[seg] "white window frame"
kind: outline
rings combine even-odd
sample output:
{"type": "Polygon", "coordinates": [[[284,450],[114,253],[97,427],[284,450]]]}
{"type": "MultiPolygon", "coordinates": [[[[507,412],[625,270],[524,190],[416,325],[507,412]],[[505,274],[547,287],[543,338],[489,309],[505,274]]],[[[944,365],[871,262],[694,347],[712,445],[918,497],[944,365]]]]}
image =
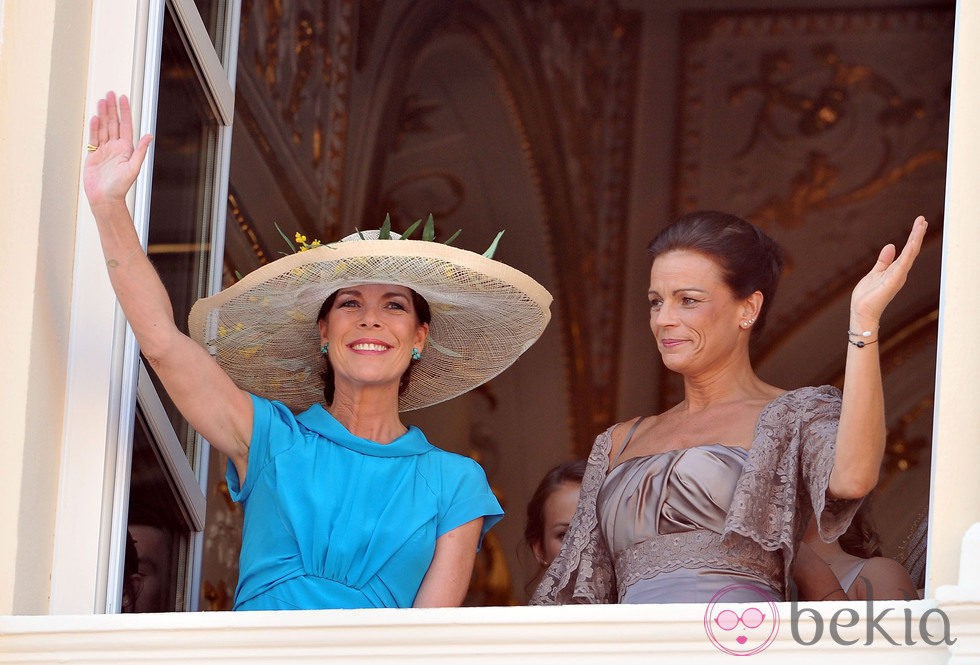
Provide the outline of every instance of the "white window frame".
{"type": "MultiPolygon", "coordinates": [[[[970,525],[980,522],[980,448],[975,441],[980,429],[980,413],[971,389],[980,374],[980,357],[975,348],[980,334],[980,264],[974,258],[980,246],[980,225],[973,222],[980,200],[974,174],[980,170],[980,82],[968,70],[980,57],[980,4],[957,3],[944,239],[929,528],[926,599],[936,598],[939,587],[955,584],[967,567],[980,565],[980,561],[960,561],[961,540],[970,525]]],[[[119,464],[120,429],[133,420],[122,397],[124,386],[135,383],[135,367],[126,363],[136,353],[107,280],[95,226],[80,185],[65,423],[52,572],[51,613],[89,614],[105,611],[109,575],[111,507],[119,504],[113,479],[119,464]]],[[[93,0],[92,47],[87,94],[88,116],[94,113],[95,102],[107,90],[132,90],[134,107],[142,109],[144,58],[149,13],[161,0],[93,0]]],[[[230,147],[230,126],[221,130],[221,148],[225,165],[230,147]]],[[[224,62],[233,62],[237,39],[226,45],[224,62]]],[[[217,225],[212,247],[223,247],[223,226],[217,225]]],[[[226,196],[227,172],[223,172],[218,190],[226,196]]],[[[217,214],[224,215],[223,196],[216,196],[217,214]]],[[[137,132],[148,125],[146,117],[139,118],[137,132]]],[[[175,6],[192,5],[191,0],[174,0],[175,6]]],[[[500,608],[490,608],[485,615],[490,620],[500,608]]],[[[228,82],[234,88],[234,68],[228,82]]]]}
{"type": "Polygon", "coordinates": [[[975,258],[980,248],[980,225],[976,222],[980,202],[975,176],[980,170],[980,82],[974,68],[980,60],[980,3],[960,1],[956,5],[943,238],[937,360],[926,575],[926,598],[935,598],[939,586],[956,584],[965,568],[980,566],[980,561],[960,561],[961,541],[971,524],[980,523],[980,411],[976,403],[976,386],[980,372],[980,355],[976,342],[980,335],[980,264],[975,258]]]}
{"type": "MultiPolygon", "coordinates": [[[[151,427],[158,432],[170,430],[155,391],[139,361],[138,348],[109,285],[91,212],[80,186],[63,452],[52,564],[51,613],[116,613],[122,584],[134,416],[138,401],[151,427]]],[[[230,3],[229,38],[222,40],[223,52],[220,59],[193,0],[96,0],[93,4],[90,69],[87,91],[87,116],[95,115],[95,105],[108,89],[129,94],[134,112],[134,130],[137,135],[150,132],[155,125],[163,24],[168,3],[218,123],[210,244],[214,249],[207,285],[211,294],[221,286],[228,175],[230,163],[239,3],[230,3]],[[227,74],[220,62],[233,63],[227,74]]],[[[174,435],[156,437],[193,529],[191,563],[188,567],[186,610],[197,610],[208,457],[208,443],[200,440],[195,461],[188,461],[174,435]]],[[[153,144],[129,200],[138,235],[146,245],[154,149],[153,144]]]]}

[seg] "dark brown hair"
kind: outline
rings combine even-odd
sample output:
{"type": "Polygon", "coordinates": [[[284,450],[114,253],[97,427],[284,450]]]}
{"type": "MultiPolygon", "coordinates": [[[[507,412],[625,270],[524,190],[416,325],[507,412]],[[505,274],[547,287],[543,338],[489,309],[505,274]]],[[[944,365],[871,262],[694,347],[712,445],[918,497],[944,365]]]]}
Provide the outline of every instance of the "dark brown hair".
{"type": "Polygon", "coordinates": [[[734,215],[715,211],[699,211],[686,214],[661,231],[647,246],[653,259],[673,250],[687,250],[700,253],[716,262],[721,269],[724,280],[737,299],[742,299],[759,290],[765,299],[752,330],[758,332],[762,329],[776,292],[784,262],[783,251],[775,241],[756,226],[734,215]]]}
{"type": "Polygon", "coordinates": [[[870,516],[871,510],[869,501],[867,497],[855,514],[847,530],[838,539],[838,543],[846,553],[865,559],[882,556],[881,539],[870,516]]]}
{"type": "MultiPolygon", "coordinates": [[[[418,325],[431,323],[431,312],[428,302],[421,296],[413,290],[409,288],[418,325]]],[[[334,373],[329,360],[325,358],[325,368],[321,375],[324,383],[324,398],[326,405],[330,406],[333,401],[335,389],[334,373]]],[[[318,321],[326,319],[336,300],[339,291],[334,291],[322,304],[317,317],[318,321]]],[[[416,361],[412,359],[400,379],[398,395],[403,394],[408,387],[410,381],[412,368],[416,361]]]]}
{"type": "Polygon", "coordinates": [[[565,482],[581,483],[586,469],[586,460],[576,460],[562,463],[550,469],[541,480],[527,506],[527,517],[524,534],[525,540],[528,546],[533,548],[534,544],[543,542],[544,532],[544,506],[548,498],[565,482]]]}

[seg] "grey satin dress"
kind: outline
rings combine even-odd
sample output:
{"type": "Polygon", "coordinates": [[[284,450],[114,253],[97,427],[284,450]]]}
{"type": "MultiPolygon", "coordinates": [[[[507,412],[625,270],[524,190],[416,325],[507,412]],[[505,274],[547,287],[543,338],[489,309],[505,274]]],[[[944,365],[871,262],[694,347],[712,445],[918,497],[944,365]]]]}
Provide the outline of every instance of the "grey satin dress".
{"type": "Polygon", "coordinates": [[[841,390],[831,386],[811,386],[788,391],[763,407],[757,422],[750,450],[713,443],[631,459],[610,461],[614,425],[598,436],[589,455],[578,506],[561,548],[530,600],[530,604],[708,602],[723,590],[725,602],[737,600],[725,587],[739,585],[748,587],[747,602],[758,602],[760,591],[784,600],[791,581],[790,566],[808,519],[815,516],[819,535],[827,543],[844,532],[861,500],[835,499],[828,492],[841,406],[841,390]]]}
{"type": "Polygon", "coordinates": [[[629,459],[615,466],[600,489],[597,500],[599,528],[613,557],[620,588],[620,603],[707,602],[720,590],[730,585],[740,586],[724,594],[726,602],[757,601],[760,595],[752,589],[759,589],[779,600],[783,594],[777,588],[783,571],[779,552],[767,551],[744,539],[735,547],[721,543],[724,524],[748,451],[742,448],[712,444],[629,459]]]}

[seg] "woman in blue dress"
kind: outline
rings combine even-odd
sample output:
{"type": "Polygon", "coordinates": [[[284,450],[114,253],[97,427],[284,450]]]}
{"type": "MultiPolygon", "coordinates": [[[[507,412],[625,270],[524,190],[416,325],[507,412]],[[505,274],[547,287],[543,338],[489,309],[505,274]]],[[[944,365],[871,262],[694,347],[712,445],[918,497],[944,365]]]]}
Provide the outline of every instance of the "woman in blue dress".
{"type": "Polygon", "coordinates": [[[503,514],[481,468],[474,460],[435,448],[417,428],[404,426],[398,412],[431,405],[464,393],[502,372],[539,337],[550,317],[550,294],[530,277],[491,258],[428,240],[404,240],[385,227],[328,245],[302,242],[301,251],[263,266],[219,294],[197,302],[191,312],[188,338],[176,327],[169,297],[142,248],[124,199],[140,169],[151,138],[145,135],[134,147],[129,100],[109,93],[90,122],[90,146],[84,169],[84,188],[98,226],[110,280],[143,353],[185,418],[215,448],[228,456],[227,484],[246,509],[235,610],[453,606],[463,602],[481,537],[503,514]]]}

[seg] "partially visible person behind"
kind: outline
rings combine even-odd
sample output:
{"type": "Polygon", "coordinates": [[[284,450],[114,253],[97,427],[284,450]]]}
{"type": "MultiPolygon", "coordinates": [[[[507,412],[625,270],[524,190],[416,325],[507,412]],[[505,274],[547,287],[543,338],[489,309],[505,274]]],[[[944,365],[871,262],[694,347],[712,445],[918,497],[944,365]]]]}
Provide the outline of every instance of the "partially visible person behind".
{"type": "Polygon", "coordinates": [[[172,581],[176,574],[173,533],[161,525],[129,522],[128,531],[133,540],[138,560],[138,573],[140,580],[140,591],[133,605],[133,611],[139,613],[174,611],[175,586],[172,581]]]}
{"type": "Polygon", "coordinates": [[[139,558],[134,538],[128,530],[127,533],[121,599],[121,613],[136,613],[136,604],[142,592],[142,579],[139,573],[139,558]]]}
{"type": "Polygon", "coordinates": [[[548,567],[561,548],[564,537],[576,508],[580,493],[582,479],[586,468],[586,460],[577,460],[562,463],[550,469],[541,480],[527,506],[527,516],[524,535],[526,543],[533,553],[542,570],[548,567]]]}
{"type": "Polygon", "coordinates": [[[814,520],[810,520],[794,561],[793,576],[802,600],[910,600],[918,598],[918,592],[907,570],[897,561],[882,555],[879,536],[871,523],[868,504],[864,503],[855,515],[847,531],[834,541],[827,544],[819,537],[814,520]]]}

